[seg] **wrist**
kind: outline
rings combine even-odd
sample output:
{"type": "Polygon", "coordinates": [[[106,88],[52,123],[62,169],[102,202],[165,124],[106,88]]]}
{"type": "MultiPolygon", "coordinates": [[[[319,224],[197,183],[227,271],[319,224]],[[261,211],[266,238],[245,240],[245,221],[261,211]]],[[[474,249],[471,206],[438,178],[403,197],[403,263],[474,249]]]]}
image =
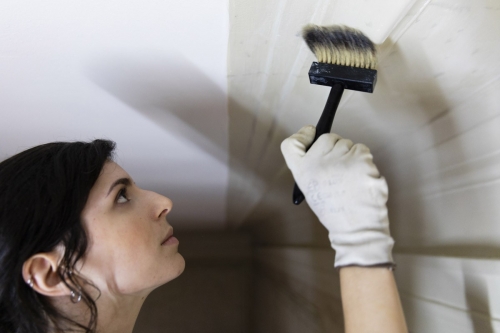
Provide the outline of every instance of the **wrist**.
{"type": "Polygon", "coordinates": [[[357,266],[369,267],[384,266],[394,266],[394,261],[392,255],[392,249],[395,241],[389,235],[383,234],[378,234],[377,237],[374,237],[369,240],[360,243],[352,242],[345,242],[341,243],[332,241],[332,248],[336,251],[334,267],[357,266]]]}

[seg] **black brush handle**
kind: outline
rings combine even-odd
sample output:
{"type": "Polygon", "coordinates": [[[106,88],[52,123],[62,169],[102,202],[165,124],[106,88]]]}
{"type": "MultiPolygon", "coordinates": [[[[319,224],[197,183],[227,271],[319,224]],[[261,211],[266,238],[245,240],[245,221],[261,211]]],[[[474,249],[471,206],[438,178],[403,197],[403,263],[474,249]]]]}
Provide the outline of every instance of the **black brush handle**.
{"type": "MultiPolygon", "coordinates": [[[[313,141],[309,147],[307,147],[306,152],[321,135],[330,132],[335,115],[337,109],[343,93],[344,89],[344,85],[337,83],[332,86],[332,87],[328,98],[322,114],[317,124],[316,129],[316,133],[313,141]]],[[[298,206],[305,198],[302,192],[296,182],[293,191],[293,203],[298,206]]]]}

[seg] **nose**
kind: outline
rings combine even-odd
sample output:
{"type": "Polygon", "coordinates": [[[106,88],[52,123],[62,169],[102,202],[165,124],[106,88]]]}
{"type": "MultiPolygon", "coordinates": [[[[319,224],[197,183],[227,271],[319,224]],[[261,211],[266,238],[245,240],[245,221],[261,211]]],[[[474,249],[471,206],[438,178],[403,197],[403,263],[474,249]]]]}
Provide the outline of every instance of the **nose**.
{"type": "Polygon", "coordinates": [[[156,219],[163,219],[172,209],[173,205],[172,201],[168,198],[160,194],[154,192],[150,192],[153,198],[152,199],[152,210],[153,218],[156,219]]]}

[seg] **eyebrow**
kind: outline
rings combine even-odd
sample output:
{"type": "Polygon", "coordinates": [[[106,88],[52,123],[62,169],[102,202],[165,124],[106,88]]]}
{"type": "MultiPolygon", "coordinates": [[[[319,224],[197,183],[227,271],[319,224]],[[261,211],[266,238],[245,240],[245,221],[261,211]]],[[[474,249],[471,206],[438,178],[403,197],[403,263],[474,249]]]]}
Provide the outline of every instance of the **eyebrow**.
{"type": "Polygon", "coordinates": [[[131,184],[131,180],[128,178],[121,178],[117,180],[111,185],[107,195],[108,197],[109,195],[116,186],[122,184],[128,186],[131,184]]]}

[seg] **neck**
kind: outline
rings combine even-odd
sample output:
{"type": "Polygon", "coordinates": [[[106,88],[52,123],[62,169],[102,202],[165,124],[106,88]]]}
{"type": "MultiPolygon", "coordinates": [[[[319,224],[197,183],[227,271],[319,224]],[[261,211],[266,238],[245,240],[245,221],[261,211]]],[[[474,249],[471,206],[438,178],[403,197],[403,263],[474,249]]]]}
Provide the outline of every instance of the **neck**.
{"type": "MultiPolygon", "coordinates": [[[[148,294],[119,296],[119,297],[103,293],[95,302],[97,307],[97,332],[116,333],[132,333],[135,323],[141,308],[148,294]]],[[[69,296],[56,299],[55,304],[57,308],[63,311],[66,316],[86,326],[88,325],[90,318],[88,308],[83,301],[76,303],[71,302],[69,296]]],[[[78,330],[74,332],[80,332],[78,330]]]]}
{"type": "Polygon", "coordinates": [[[134,295],[122,296],[118,299],[102,295],[100,299],[96,302],[98,309],[98,319],[97,332],[116,333],[132,333],[135,323],[145,299],[147,295],[134,295]]]}

